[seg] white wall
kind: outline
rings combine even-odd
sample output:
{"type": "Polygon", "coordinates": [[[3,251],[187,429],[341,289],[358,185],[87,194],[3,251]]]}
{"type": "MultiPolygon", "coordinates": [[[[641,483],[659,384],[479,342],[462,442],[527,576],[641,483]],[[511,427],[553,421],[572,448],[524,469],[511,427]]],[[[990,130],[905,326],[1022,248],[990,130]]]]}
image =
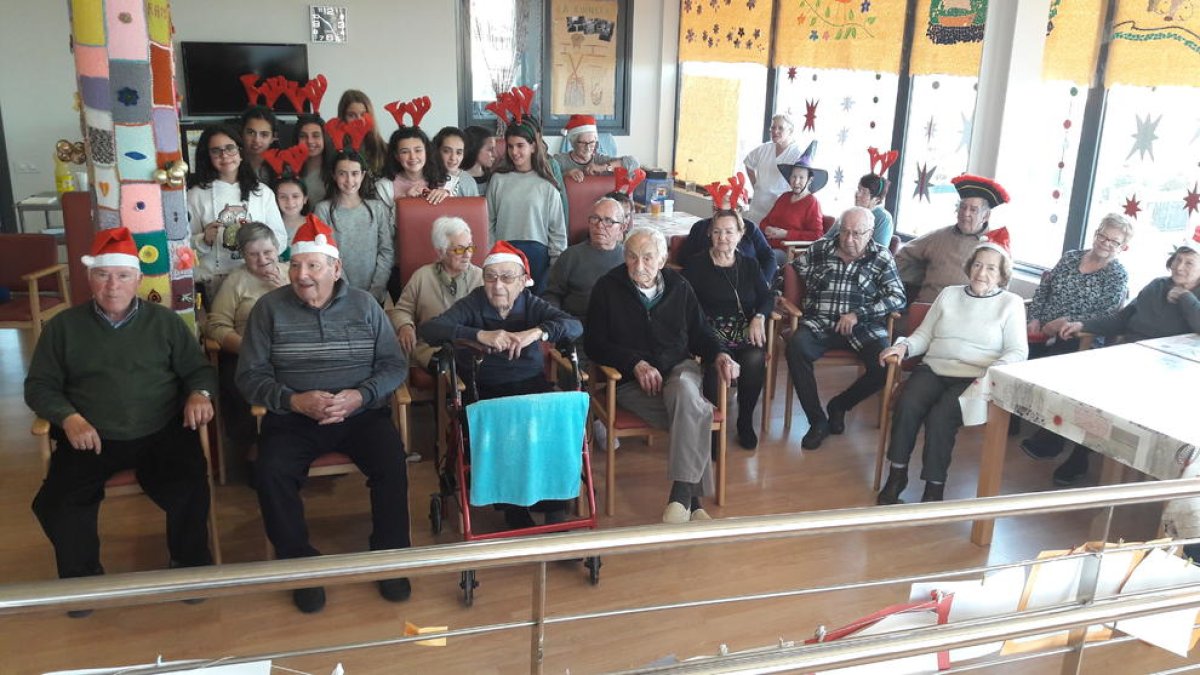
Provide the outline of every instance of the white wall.
{"type": "MultiPolygon", "coordinates": [[[[457,123],[457,0],[341,0],[338,5],[347,7],[348,42],[341,45],[309,43],[309,72],[326,74],[330,85],[321,109],[327,116],[333,113],[342,90],[362,88],[376,104],[428,94],[435,104],[424,125],[434,128],[457,123]]],[[[14,199],[53,189],[53,145],[60,138],[81,139],[78,114],[72,109],[75,87],[73,63],[69,50],[68,0],[46,0],[22,4],[21,20],[0,21],[0,63],[5,63],[0,92],[14,199]],[[21,165],[31,165],[37,173],[19,173],[21,165]]],[[[647,167],[670,163],[674,122],[676,37],[679,0],[635,0],[631,73],[631,135],[617,138],[621,152],[638,156],[647,167]]],[[[308,1],[280,0],[178,0],[171,4],[177,41],[308,42],[308,1]]],[[[385,111],[378,123],[385,138],[396,127],[385,111]]]]}

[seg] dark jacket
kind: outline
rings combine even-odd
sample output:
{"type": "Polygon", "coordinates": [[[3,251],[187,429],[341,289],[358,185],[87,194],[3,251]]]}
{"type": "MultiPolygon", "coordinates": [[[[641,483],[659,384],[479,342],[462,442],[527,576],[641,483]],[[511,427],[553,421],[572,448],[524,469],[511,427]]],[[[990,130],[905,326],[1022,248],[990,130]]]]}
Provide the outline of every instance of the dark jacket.
{"type": "Polygon", "coordinates": [[[626,378],[634,379],[634,366],[643,359],[665,376],[680,362],[697,355],[706,363],[711,363],[723,350],[704,315],[694,291],[680,274],[670,269],[663,269],[664,291],[658,303],[648,310],[643,305],[641,295],[629,277],[627,267],[623,264],[613,269],[598,280],[593,288],[588,310],[585,349],[592,361],[616,368],[626,378]]]}
{"type": "MultiPolygon", "coordinates": [[[[778,267],[774,253],[764,234],[753,221],[745,220],[745,232],[737,245],[737,251],[746,257],[757,262],[765,282],[769,288],[776,277],[778,267]]],[[[708,231],[712,222],[711,217],[696,221],[678,252],[676,262],[686,268],[690,259],[697,254],[708,250],[711,246],[711,239],[708,231]]]]}

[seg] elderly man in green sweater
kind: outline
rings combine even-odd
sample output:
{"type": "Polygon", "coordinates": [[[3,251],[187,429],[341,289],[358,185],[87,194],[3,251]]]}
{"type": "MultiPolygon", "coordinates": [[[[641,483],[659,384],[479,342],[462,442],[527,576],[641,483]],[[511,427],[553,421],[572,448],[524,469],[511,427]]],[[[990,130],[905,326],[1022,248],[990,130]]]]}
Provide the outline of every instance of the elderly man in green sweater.
{"type": "MultiPolygon", "coordinates": [[[[216,375],[184,321],[171,310],[136,297],[141,277],[136,245],[126,227],[99,231],[90,256],[83,256],[93,300],[64,311],[49,322],[35,350],[25,383],[25,401],[34,412],[51,423],[51,436],[57,444],[46,479],[31,506],[55,549],[59,577],[101,575],[97,518],[106,480],[121,470],[133,468],[143,489],[167,514],[167,541],[173,567],[211,564],[207,535],[209,497],[205,463],[196,429],[213,418],[211,394],[217,387],[216,375]]],[[[71,616],[85,616],[88,611],[75,611],[71,616]]]]}

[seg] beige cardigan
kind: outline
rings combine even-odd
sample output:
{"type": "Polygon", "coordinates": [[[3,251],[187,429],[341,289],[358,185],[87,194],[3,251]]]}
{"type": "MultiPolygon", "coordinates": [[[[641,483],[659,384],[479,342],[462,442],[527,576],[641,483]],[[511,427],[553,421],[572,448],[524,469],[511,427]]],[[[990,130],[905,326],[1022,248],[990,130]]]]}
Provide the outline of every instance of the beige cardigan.
{"type": "MultiPolygon", "coordinates": [[[[482,269],[472,264],[460,275],[453,295],[440,280],[438,262],[422,266],[414,272],[394,306],[386,310],[395,331],[407,325],[416,328],[422,323],[441,314],[457,301],[465,297],[474,289],[482,286],[482,269]]],[[[410,361],[421,368],[426,368],[437,349],[418,339],[410,361]]]]}
{"type": "MultiPolygon", "coordinates": [[[[206,336],[220,344],[229,333],[243,334],[251,310],[259,298],[277,287],[251,273],[244,266],[233,270],[221,285],[208,314],[205,329],[206,336]]],[[[280,277],[286,285],[288,278],[288,263],[277,262],[280,277]]]]}

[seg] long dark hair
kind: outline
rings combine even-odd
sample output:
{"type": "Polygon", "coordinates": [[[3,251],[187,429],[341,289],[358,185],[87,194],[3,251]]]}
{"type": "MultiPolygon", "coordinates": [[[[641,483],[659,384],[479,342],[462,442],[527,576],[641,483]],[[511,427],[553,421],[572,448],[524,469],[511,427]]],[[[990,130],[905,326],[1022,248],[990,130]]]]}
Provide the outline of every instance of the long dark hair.
{"type": "Polygon", "coordinates": [[[326,199],[331,201],[331,206],[336,205],[337,201],[341,194],[337,186],[334,176],[337,163],[341,161],[350,161],[358,163],[363,174],[363,178],[358,191],[358,196],[364,200],[377,199],[377,194],[375,188],[375,182],[371,175],[365,158],[355,150],[347,149],[337,153],[333,158],[329,170],[329,178],[325,181],[326,199]]]}
{"type": "Polygon", "coordinates": [[[396,130],[390,137],[387,147],[384,169],[384,176],[389,180],[393,180],[398,176],[403,174],[404,170],[396,156],[399,144],[402,140],[416,139],[420,140],[425,150],[426,160],[421,172],[428,188],[433,189],[442,187],[448,180],[448,174],[434,155],[436,152],[427,135],[418,127],[410,127],[404,126],[396,130]]]}
{"type": "MultiPolygon", "coordinates": [[[[520,124],[510,124],[505,131],[506,146],[508,138],[517,137],[525,140],[534,148],[531,157],[531,164],[533,171],[557,189],[560,187],[549,166],[549,161],[547,156],[548,150],[542,138],[538,121],[533,116],[526,116],[520,124]]],[[[498,162],[495,173],[506,173],[516,171],[509,158],[507,148],[498,162]]]]}
{"type": "Polygon", "coordinates": [[[240,187],[240,199],[247,202],[252,192],[256,194],[260,191],[258,178],[244,157],[244,145],[239,134],[226,125],[210,125],[203,130],[198,141],[193,177],[194,185],[204,189],[211,188],[213,181],[219,179],[219,174],[214,165],[209,150],[209,143],[214,135],[223,134],[230,138],[237,147],[241,160],[237,172],[237,182],[240,187]]]}
{"type": "Polygon", "coordinates": [[[250,120],[258,119],[268,122],[271,128],[272,133],[275,137],[272,143],[274,146],[278,139],[278,129],[277,118],[270,109],[263,105],[255,105],[246,109],[240,117],[240,127],[243,131],[250,120]]]}
{"type": "Polygon", "coordinates": [[[272,191],[277,194],[280,187],[285,184],[292,184],[297,186],[305,198],[300,214],[306,216],[311,212],[313,206],[308,199],[309,196],[307,186],[301,177],[290,174],[288,174],[275,180],[272,186],[272,191]]]}
{"type": "MultiPolygon", "coordinates": [[[[328,183],[331,178],[333,157],[335,153],[332,140],[325,130],[325,121],[320,116],[312,114],[303,114],[298,116],[296,123],[293,128],[291,147],[301,143],[300,134],[303,127],[316,124],[321,130],[324,141],[320,166],[322,183],[328,183]]],[[[306,169],[301,169],[301,177],[302,177],[306,169]]]]}
{"type": "Polygon", "coordinates": [[[462,130],[453,126],[448,126],[442,128],[433,138],[430,144],[432,148],[438,164],[448,175],[448,170],[443,162],[440,150],[442,145],[447,138],[456,137],[462,140],[464,145],[463,160],[459,166],[461,172],[466,161],[468,141],[466,136],[462,130]]]}
{"type": "Polygon", "coordinates": [[[372,117],[372,128],[363,141],[360,152],[366,161],[366,166],[373,176],[378,176],[383,169],[387,158],[379,156],[384,153],[384,143],[377,126],[376,121],[375,109],[369,97],[362,90],[348,89],[340,97],[337,108],[337,117],[343,121],[347,121],[346,114],[349,106],[355,103],[361,103],[372,117]]]}
{"type": "MultiPolygon", "coordinates": [[[[492,131],[482,126],[473,125],[467,127],[463,130],[464,142],[464,157],[460,169],[464,171],[474,168],[478,155],[487,141],[495,135],[492,131]]],[[[485,169],[485,176],[491,170],[485,169]]]]}

